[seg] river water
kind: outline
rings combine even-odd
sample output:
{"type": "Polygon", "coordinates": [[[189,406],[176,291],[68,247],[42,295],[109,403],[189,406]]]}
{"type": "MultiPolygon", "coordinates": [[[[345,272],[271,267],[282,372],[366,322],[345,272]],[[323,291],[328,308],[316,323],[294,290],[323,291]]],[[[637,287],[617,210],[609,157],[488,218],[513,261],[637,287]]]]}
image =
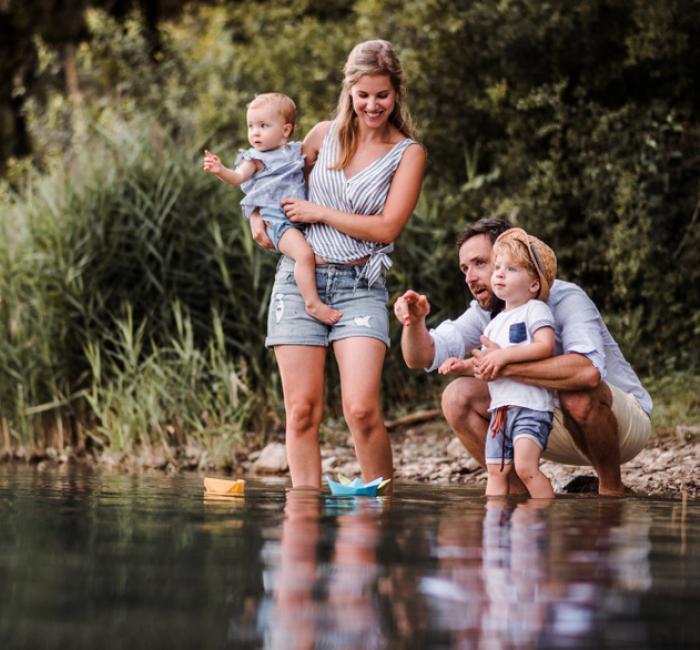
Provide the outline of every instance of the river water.
{"type": "Polygon", "coordinates": [[[0,649],[29,648],[457,648],[494,650],[504,648],[700,648],[700,503],[641,498],[559,497],[549,505],[530,500],[492,500],[458,487],[398,484],[393,499],[340,499],[313,492],[290,490],[285,480],[249,480],[244,498],[221,501],[204,500],[201,476],[135,476],[71,469],[45,471],[0,465],[0,649]]]}

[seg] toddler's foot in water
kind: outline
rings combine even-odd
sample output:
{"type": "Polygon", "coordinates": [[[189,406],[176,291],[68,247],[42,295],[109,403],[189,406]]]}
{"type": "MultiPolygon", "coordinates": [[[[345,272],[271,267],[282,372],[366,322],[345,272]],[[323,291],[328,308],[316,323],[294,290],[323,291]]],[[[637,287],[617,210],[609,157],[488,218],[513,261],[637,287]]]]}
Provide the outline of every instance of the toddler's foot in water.
{"type": "Polygon", "coordinates": [[[342,316],[341,312],[333,308],[318,300],[318,301],[306,303],[305,307],[308,314],[325,324],[332,325],[338,322],[342,316]]]}

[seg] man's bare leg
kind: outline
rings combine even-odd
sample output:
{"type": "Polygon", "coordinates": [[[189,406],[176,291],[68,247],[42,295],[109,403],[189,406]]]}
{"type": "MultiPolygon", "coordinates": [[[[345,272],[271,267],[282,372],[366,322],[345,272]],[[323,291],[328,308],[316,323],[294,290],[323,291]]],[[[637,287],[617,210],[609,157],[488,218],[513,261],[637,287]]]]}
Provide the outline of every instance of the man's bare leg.
{"type": "Polygon", "coordinates": [[[559,396],[565,424],[578,448],[589,458],[599,478],[599,495],[604,496],[622,496],[624,492],[620,469],[620,453],[617,422],[612,411],[612,394],[608,386],[603,383],[593,390],[587,391],[561,391],[559,396]]]}
{"type": "MultiPolygon", "coordinates": [[[[442,396],[442,407],[443,413],[450,427],[460,440],[468,452],[482,467],[486,468],[484,453],[485,442],[490,418],[488,410],[490,399],[486,383],[471,377],[459,377],[451,382],[445,389],[442,396]]],[[[509,482],[509,494],[527,494],[527,490],[515,473],[511,471],[508,476],[509,482]]]]}

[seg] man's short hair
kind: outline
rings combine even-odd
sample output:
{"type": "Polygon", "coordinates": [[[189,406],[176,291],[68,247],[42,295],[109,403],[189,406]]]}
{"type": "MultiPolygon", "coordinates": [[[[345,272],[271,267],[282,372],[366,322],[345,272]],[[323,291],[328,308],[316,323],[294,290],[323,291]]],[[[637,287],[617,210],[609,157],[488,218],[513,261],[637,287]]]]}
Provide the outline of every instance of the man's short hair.
{"type": "Polygon", "coordinates": [[[509,222],[500,219],[482,218],[473,224],[465,228],[458,237],[456,242],[459,249],[468,240],[473,237],[484,234],[489,235],[492,245],[500,235],[507,230],[513,227],[509,222]]]}

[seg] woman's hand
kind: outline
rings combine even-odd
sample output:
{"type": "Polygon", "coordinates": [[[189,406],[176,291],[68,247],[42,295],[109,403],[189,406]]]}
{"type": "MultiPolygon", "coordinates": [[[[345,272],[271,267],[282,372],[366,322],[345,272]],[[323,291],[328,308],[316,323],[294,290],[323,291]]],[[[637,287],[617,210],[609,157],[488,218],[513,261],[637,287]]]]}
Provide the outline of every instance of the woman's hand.
{"type": "Polygon", "coordinates": [[[281,201],[282,208],[288,218],[294,223],[320,223],[323,221],[321,211],[321,207],[306,200],[295,198],[286,198],[281,201]]]}
{"type": "Polygon", "coordinates": [[[274,249],[274,245],[267,234],[264,222],[258,212],[254,212],[250,218],[250,224],[253,240],[262,247],[268,249],[274,249]]]}

